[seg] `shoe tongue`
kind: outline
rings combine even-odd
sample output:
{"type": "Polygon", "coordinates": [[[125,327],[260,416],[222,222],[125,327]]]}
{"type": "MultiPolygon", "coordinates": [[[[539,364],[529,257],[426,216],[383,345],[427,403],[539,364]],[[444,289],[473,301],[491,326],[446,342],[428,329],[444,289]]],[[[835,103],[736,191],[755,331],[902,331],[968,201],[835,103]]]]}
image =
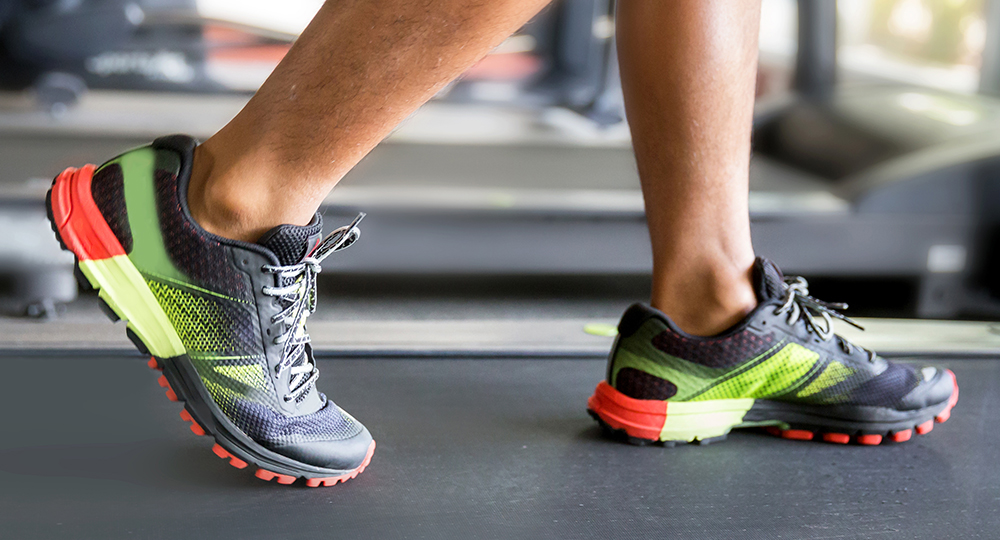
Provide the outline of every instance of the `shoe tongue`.
{"type": "Polygon", "coordinates": [[[781,271],[776,264],[769,260],[758,256],[753,267],[753,282],[756,295],[759,302],[775,299],[779,299],[783,296],[785,288],[784,277],[781,271]]]}
{"type": "Polygon", "coordinates": [[[273,252],[282,266],[287,266],[297,264],[318,244],[322,234],[322,217],[317,213],[309,225],[301,226],[286,224],[280,225],[268,231],[259,239],[257,243],[273,252]]]}

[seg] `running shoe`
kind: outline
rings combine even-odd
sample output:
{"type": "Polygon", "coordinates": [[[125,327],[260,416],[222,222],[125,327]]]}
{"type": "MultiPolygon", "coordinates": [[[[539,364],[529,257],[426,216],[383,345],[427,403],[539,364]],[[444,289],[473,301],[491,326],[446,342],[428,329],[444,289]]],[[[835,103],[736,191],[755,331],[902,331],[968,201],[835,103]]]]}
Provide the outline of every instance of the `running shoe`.
{"type": "Polygon", "coordinates": [[[639,303],[630,307],[621,319],[606,376],[588,402],[588,411],[606,430],[636,444],[658,442],[670,446],[680,442],[704,444],[724,439],[732,428],[765,427],[770,433],[789,439],[877,445],[885,441],[902,442],[931,431],[935,422],[945,422],[958,399],[958,385],[951,370],[894,363],[833,333],[832,317],[854,323],[839,313],[846,305],[825,303],[810,296],[805,279],[798,277],[785,278],[774,263],[758,258],[752,270],[758,305],[742,322],[714,337],[697,337],[684,333],[664,313],[639,303]]]}
{"type": "Polygon", "coordinates": [[[187,192],[196,140],[176,134],[123,154],[98,167],[69,168],[55,178],[46,200],[53,229],[62,246],[76,256],[81,285],[96,288],[109,317],[127,321],[127,334],[142,353],[150,355],[149,367],[163,371],[159,381],[169,399],[185,403],[180,415],[194,433],[214,437],[213,452],[239,469],[252,467],[258,478],[290,484],[301,478],[310,487],[335,484],[357,476],[369,464],[376,444],[366,428],[315,388],[318,372],[305,322],[316,306],[316,279],[322,259],[354,243],[360,234],[356,221],[323,237],[319,213],[308,226],[281,225],[269,231],[256,244],[232,240],[208,233],[192,219],[187,204],[187,192]]]}

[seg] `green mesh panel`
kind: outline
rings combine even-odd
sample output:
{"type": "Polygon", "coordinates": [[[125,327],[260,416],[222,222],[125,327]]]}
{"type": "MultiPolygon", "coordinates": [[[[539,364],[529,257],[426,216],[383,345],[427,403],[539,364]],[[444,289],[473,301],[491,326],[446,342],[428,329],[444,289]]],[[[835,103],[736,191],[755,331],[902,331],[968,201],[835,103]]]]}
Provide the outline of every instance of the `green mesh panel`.
{"type": "Polygon", "coordinates": [[[795,396],[801,398],[815,395],[842,382],[855,373],[854,369],[848,367],[837,361],[831,361],[819,376],[807,386],[798,392],[795,396]]]}
{"type": "Polygon", "coordinates": [[[230,418],[234,417],[236,401],[243,400],[266,404],[273,408],[277,407],[273,392],[273,385],[267,376],[263,357],[254,359],[204,358],[191,359],[207,389],[220,409],[230,418]]]}
{"type": "Polygon", "coordinates": [[[808,376],[820,358],[818,354],[796,343],[788,343],[782,349],[766,360],[731,377],[725,378],[696,396],[694,400],[728,399],[735,398],[760,398],[771,397],[782,394],[796,386],[808,376]]]}
{"type": "Polygon", "coordinates": [[[180,339],[192,356],[234,356],[238,357],[255,356],[263,354],[259,341],[259,334],[248,310],[235,302],[151,279],[147,279],[148,285],[174,327],[180,339]]]}
{"type": "Polygon", "coordinates": [[[784,339],[767,351],[732,368],[712,368],[672,356],[653,346],[653,338],[662,332],[665,326],[657,319],[648,319],[634,334],[619,339],[613,353],[609,381],[614,387],[618,372],[625,368],[632,368],[668,381],[677,387],[677,393],[667,401],[698,401],[719,399],[756,398],[784,400],[813,404],[835,404],[850,401],[854,392],[872,378],[873,374],[867,370],[851,367],[833,358],[826,357],[802,345],[784,339]]]}
{"type": "Polygon", "coordinates": [[[721,399],[778,397],[793,392],[815,377],[826,366],[819,354],[798,344],[781,341],[764,353],[754,358],[748,358],[741,364],[732,368],[711,368],[666,354],[652,345],[653,338],[665,329],[662,323],[654,319],[649,319],[634,334],[619,340],[612,366],[611,385],[619,370],[630,367],[669,381],[678,387],[678,392],[668,401],[695,401],[721,399]]]}

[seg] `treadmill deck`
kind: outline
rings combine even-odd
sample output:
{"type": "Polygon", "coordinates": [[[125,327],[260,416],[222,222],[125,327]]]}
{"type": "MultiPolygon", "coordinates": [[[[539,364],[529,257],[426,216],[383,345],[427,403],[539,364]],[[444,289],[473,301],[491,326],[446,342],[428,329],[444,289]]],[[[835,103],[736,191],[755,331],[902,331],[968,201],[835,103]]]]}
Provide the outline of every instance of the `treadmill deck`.
{"type": "Polygon", "coordinates": [[[586,401],[606,366],[600,360],[392,360],[321,360],[320,388],[370,428],[379,444],[370,468],[357,478],[337,487],[314,489],[263,482],[212,455],[210,438],[193,436],[178,416],[181,405],[167,400],[141,357],[120,355],[73,357],[51,354],[23,356],[10,352],[0,357],[5,375],[0,381],[0,403],[8,412],[0,445],[0,522],[8,538],[422,538],[968,538],[1000,527],[1000,434],[987,421],[1000,403],[1000,363],[992,360],[942,361],[957,374],[963,393],[950,421],[907,443],[874,447],[786,441],[752,430],[735,431],[725,442],[705,446],[635,447],[606,439],[584,410],[586,401]]]}

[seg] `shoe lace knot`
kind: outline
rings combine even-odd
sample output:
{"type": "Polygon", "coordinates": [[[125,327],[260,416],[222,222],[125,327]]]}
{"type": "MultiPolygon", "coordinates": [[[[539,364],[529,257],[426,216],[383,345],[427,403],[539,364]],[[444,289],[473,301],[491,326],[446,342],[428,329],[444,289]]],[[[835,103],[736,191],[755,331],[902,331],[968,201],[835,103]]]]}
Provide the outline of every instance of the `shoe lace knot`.
{"type": "Polygon", "coordinates": [[[842,350],[847,354],[851,354],[855,346],[868,354],[868,362],[874,362],[876,357],[874,351],[861,347],[834,333],[832,318],[836,318],[859,329],[865,330],[860,324],[840,312],[849,308],[846,303],[825,302],[809,295],[808,283],[804,278],[797,276],[789,276],[784,279],[785,286],[785,294],[782,305],[774,310],[774,315],[788,314],[787,321],[789,325],[793,325],[802,318],[806,326],[807,330],[815,334],[825,342],[835,338],[842,350]],[[818,322],[822,319],[823,323],[818,322]]]}
{"type": "Polygon", "coordinates": [[[321,262],[334,252],[345,249],[357,241],[361,234],[357,224],[366,216],[361,212],[350,225],[339,227],[321,240],[317,246],[298,263],[291,265],[263,265],[262,271],[277,274],[279,286],[264,286],[261,291],[264,295],[277,298],[283,309],[270,318],[272,325],[282,321],[283,332],[272,340],[273,345],[282,345],[280,360],[275,368],[275,375],[280,376],[284,371],[289,370],[289,393],[282,398],[287,402],[297,400],[306,394],[319,378],[319,372],[312,357],[311,351],[306,351],[311,339],[306,329],[306,319],[316,310],[317,288],[317,277],[321,270],[321,262]]]}

